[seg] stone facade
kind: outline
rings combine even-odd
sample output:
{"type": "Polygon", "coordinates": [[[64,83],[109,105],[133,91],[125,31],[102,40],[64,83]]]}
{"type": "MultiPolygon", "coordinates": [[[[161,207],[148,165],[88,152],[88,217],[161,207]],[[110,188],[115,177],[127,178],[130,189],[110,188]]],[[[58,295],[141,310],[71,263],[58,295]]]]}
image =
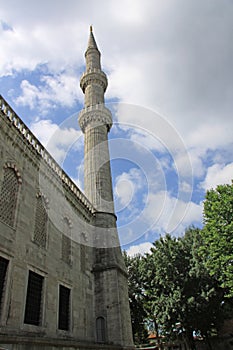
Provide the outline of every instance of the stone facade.
{"type": "Polygon", "coordinates": [[[133,349],[127,287],[127,277],[119,245],[113,201],[111,175],[107,136],[112,122],[110,112],[104,107],[104,95],[107,85],[107,79],[100,66],[100,55],[91,30],[86,56],[87,68],[81,80],[81,87],[85,95],[85,107],[79,118],[81,128],[85,135],[85,196],[77,187],[1,96],[0,99],[0,241],[0,347],[17,350],[51,350],[56,348],[69,350],[96,349],[133,349]]]}

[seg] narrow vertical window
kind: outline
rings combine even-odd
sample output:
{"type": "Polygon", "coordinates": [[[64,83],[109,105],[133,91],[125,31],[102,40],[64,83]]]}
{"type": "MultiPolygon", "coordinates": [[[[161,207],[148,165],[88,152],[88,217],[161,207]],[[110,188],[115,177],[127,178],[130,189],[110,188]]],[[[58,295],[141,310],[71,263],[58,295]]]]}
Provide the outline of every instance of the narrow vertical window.
{"type": "Polygon", "coordinates": [[[97,342],[105,342],[106,340],[106,336],[105,321],[104,317],[98,317],[96,320],[96,328],[97,342]]]}
{"type": "Polygon", "coordinates": [[[68,264],[71,264],[71,227],[71,223],[69,219],[68,218],[64,218],[63,220],[63,224],[62,243],[62,247],[61,256],[62,260],[68,264]]]}
{"type": "Polygon", "coordinates": [[[9,261],[6,259],[2,257],[0,257],[0,314],[2,310],[3,298],[5,289],[6,275],[9,261]]]}
{"type": "Polygon", "coordinates": [[[3,180],[1,188],[0,199],[0,220],[6,224],[12,227],[14,226],[15,218],[16,205],[17,201],[19,186],[19,179],[14,168],[10,167],[5,167],[4,172],[3,180]]]}
{"type": "Polygon", "coordinates": [[[58,328],[61,330],[69,330],[70,324],[70,289],[61,285],[59,287],[59,311],[58,328]]]}
{"type": "Polygon", "coordinates": [[[81,271],[84,272],[85,272],[86,268],[86,246],[84,244],[80,244],[80,261],[81,271]]]}
{"type": "Polygon", "coordinates": [[[44,277],[34,272],[30,271],[29,272],[28,284],[27,291],[25,314],[24,323],[39,326],[41,322],[42,297],[43,285],[44,277]]]}
{"type": "Polygon", "coordinates": [[[45,197],[39,194],[37,197],[36,209],[35,220],[34,240],[35,243],[44,248],[46,248],[47,236],[47,225],[48,217],[46,203],[45,197]]]}

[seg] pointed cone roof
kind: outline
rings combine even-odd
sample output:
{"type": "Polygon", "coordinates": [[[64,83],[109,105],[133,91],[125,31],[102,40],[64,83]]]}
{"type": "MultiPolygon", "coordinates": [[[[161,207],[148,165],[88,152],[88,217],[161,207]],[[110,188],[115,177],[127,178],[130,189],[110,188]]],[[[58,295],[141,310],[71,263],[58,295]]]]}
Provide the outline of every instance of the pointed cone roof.
{"type": "Polygon", "coordinates": [[[90,26],[90,35],[89,37],[87,51],[89,48],[93,48],[97,50],[98,50],[98,48],[94,37],[93,30],[92,26],[90,26]]]}

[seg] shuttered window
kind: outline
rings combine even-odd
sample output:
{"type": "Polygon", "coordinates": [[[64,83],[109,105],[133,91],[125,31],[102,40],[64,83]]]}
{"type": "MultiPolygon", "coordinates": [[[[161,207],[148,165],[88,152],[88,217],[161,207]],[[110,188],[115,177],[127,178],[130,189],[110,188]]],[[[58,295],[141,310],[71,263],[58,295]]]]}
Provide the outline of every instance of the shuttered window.
{"type": "Polygon", "coordinates": [[[2,310],[3,298],[5,290],[6,275],[9,261],[6,259],[2,257],[0,257],[0,313],[2,310]]]}
{"type": "Polygon", "coordinates": [[[42,297],[43,285],[44,277],[34,272],[30,271],[29,272],[28,284],[27,291],[26,303],[25,312],[25,317],[24,321],[26,324],[30,324],[34,325],[39,326],[41,322],[42,297]]]}
{"type": "Polygon", "coordinates": [[[60,285],[59,288],[59,313],[58,328],[62,330],[69,330],[70,324],[70,289],[64,286],[60,285]]]}

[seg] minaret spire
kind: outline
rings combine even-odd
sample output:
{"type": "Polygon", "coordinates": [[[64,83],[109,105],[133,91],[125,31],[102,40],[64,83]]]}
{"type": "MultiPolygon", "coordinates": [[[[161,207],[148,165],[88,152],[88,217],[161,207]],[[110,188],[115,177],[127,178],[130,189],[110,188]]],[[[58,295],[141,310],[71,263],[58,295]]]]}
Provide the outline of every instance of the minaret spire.
{"type": "Polygon", "coordinates": [[[89,37],[88,46],[87,50],[91,48],[93,48],[97,50],[98,50],[98,49],[94,36],[93,32],[93,28],[91,24],[90,29],[90,33],[89,37]]]}
{"type": "Polygon", "coordinates": [[[98,210],[105,212],[114,213],[111,173],[109,156],[108,141],[108,133],[112,125],[112,119],[111,112],[104,106],[104,94],[107,87],[107,77],[101,68],[100,59],[100,53],[97,47],[91,26],[87,49],[85,53],[86,65],[86,72],[81,76],[80,85],[85,96],[85,107],[81,112],[79,116],[79,123],[85,138],[84,185],[84,190],[86,195],[96,208],[98,210]]]}
{"type": "Polygon", "coordinates": [[[82,90],[85,95],[85,107],[87,107],[99,104],[104,104],[104,94],[106,90],[107,86],[107,78],[105,74],[101,69],[101,64],[100,60],[101,56],[100,52],[98,49],[94,36],[92,26],[90,28],[90,32],[87,49],[85,53],[86,65],[86,71],[83,75],[81,79],[80,84],[82,90]]]}

